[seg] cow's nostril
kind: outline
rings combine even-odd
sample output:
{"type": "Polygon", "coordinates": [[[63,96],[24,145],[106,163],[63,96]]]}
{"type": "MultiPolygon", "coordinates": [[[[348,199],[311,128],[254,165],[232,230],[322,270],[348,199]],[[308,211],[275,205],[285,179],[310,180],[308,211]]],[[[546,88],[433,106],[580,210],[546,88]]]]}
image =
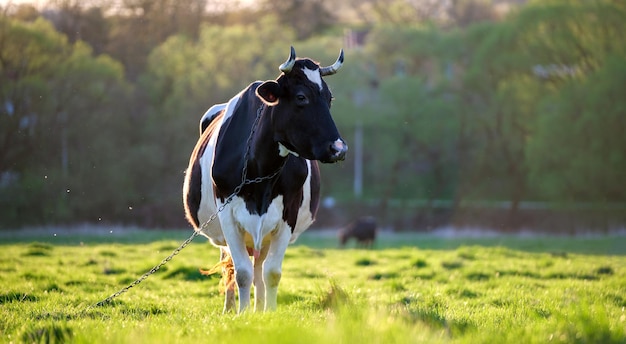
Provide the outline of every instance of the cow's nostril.
{"type": "Polygon", "coordinates": [[[344,141],[340,139],[339,139],[331,143],[329,148],[333,161],[336,161],[343,160],[345,157],[346,152],[348,148],[344,141]]]}

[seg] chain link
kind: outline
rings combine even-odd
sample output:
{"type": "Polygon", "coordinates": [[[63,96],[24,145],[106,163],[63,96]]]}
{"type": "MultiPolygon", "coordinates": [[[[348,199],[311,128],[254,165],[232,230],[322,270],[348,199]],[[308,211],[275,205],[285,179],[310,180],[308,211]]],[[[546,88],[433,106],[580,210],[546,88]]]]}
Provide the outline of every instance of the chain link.
{"type": "Polygon", "coordinates": [[[112,301],[113,299],[126,292],[133,287],[137,285],[146,279],[160,269],[164,265],[168,262],[191,242],[200,232],[194,231],[195,232],[167,257],[164,259],[157,265],[129,285],[120,290],[101,301],[88,307],[87,310],[95,307],[99,307],[112,301]]]}
{"type": "Polygon", "coordinates": [[[127,286],[121,289],[103,300],[96,303],[88,307],[85,312],[95,307],[99,307],[110,302],[114,299],[142,282],[157,271],[193,241],[200,233],[204,229],[213,221],[217,218],[218,214],[224,210],[229,203],[231,203],[235,196],[240,193],[243,186],[251,184],[260,183],[266,180],[270,180],[279,175],[287,159],[283,163],[276,171],[269,175],[246,180],[247,170],[247,163],[249,156],[251,146],[251,142],[261,116],[263,105],[258,108],[256,117],[247,142],[247,148],[244,157],[241,182],[225,200],[223,204],[219,207],[215,213],[210,216],[208,220],[203,223],[197,230],[176,249],[170,255],[164,259],[157,265],[127,286]]]}

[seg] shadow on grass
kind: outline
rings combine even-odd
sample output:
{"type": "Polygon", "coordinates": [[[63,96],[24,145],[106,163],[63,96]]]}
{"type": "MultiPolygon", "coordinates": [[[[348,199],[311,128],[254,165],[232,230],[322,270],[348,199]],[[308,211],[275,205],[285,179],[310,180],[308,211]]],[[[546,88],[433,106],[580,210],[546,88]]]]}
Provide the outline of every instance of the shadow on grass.
{"type": "Polygon", "coordinates": [[[4,294],[0,294],[0,305],[3,304],[14,302],[35,302],[39,300],[36,296],[28,294],[28,293],[13,291],[14,292],[9,292],[4,294]]]}
{"type": "MultiPolygon", "coordinates": [[[[448,336],[452,336],[459,335],[477,328],[477,326],[468,319],[450,319],[445,317],[444,313],[444,308],[440,302],[434,299],[424,300],[419,300],[415,298],[408,297],[393,307],[392,312],[403,318],[410,323],[422,323],[433,329],[445,330],[448,336]]],[[[450,291],[459,294],[464,297],[473,298],[477,296],[477,293],[465,289],[461,290],[450,291]]]]}
{"type": "Polygon", "coordinates": [[[23,332],[21,336],[22,342],[27,343],[66,343],[71,342],[73,335],[73,330],[69,326],[61,324],[50,324],[46,325],[32,325],[23,332]]]}
{"type": "Polygon", "coordinates": [[[192,267],[188,266],[184,267],[177,268],[167,272],[167,274],[162,278],[167,279],[175,279],[187,281],[198,281],[212,279],[220,279],[222,275],[218,273],[209,275],[202,275],[198,267],[192,267]]]}

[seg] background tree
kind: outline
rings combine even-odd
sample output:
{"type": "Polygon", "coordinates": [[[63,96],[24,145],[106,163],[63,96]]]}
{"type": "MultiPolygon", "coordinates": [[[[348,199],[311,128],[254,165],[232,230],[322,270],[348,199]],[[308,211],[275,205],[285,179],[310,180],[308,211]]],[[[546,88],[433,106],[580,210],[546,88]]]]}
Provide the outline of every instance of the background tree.
{"type": "Polygon", "coordinates": [[[479,0],[452,0],[451,3],[446,12],[449,25],[465,28],[469,26],[482,22],[496,21],[499,17],[493,2],[495,1],[479,0]]]}
{"type": "Polygon", "coordinates": [[[421,78],[409,77],[399,77],[386,80],[381,86],[381,97],[385,103],[386,111],[381,114],[381,122],[376,126],[377,130],[384,129],[389,144],[394,141],[399,148],[397,151],[381,155],[388,163],[379,164],[385,167],[378,172],[388,171],[378,176],[378,180],[384,180],[383,200],[388,200],[393,197],[399,197],[405,199],[427,199],[431,205],[434,200],[449,199],[456,188],[454,169],[456,162],[455,150],[458,128],[458,110],[454,96],[446,92],[445,88],[436,88],[428,86],[421,78]]]}
{"type": "Polygon", "coordinates": [[[255,79],[274,79],[292,44],[300,56],[312,56],[324,64],[333,63],[341,46],[346,47],[346,62],[340,74],[328,80],[335,97],[332,108],[337,125],[352,148],[346,163],[323,168],[322,195],[336,198],[349,217],[360,211],[381,212],[371,204],[388,205],[386,214],[416,217],[441,205],[446,212],[462,213],[470,208],[508,206],[508,218],[494,223],[501,228],[513,226],[527,213],[523,201],[589,202],[602,206],[603,202],[626,202],[623,192],[623,105],[619,95],[624,75],[626,3],[611,1],[556,0],[533,2],[505,15],[502,11],[508,3],[477,0],[441,1],[352,0],[340,3],[283,1],[253,5],[212,0],[123,0],[114,4],[106,0],[54,0],[42,8],[8,5],[0,11],[0,224],[99,221],[139,223],[148,226],[185,226],[180,199],[180,188],[190,152],[197,138],[199,117],[212,104],[224,102],[255,79]],[[357,160],[355,141],[363,136],[363,151],[357,160]],[[364,166],[360,184],[354,181],[360,166],[364,166]]]}
{"type": "Polygon", "coordinates": [[[122,0],[119,8],[109,19],[111,26],[108,43],[105,51],[125,66],[127,77],[131,80],[135,80],[144,70],[149,52],[173,34],[181,34],[193,38],[197,37],[200,26],[204,18],[207,4],[206,0],[122,0]]]}
{"type": "Polygon", "coordinates": [[[3,78],[0,88],[0,98],[3,105],[0,114],[0,164],[4,178],[8,177],[14,181],[0,188],[3,218],[7,221],[23,221],[25,215],[31,222],[89,218],[80,208],[90,206],[91,202],[109,202],[107,188],[116,185],[107,178],[115,176],[115,170],[124,167],[117,165],[116,144],[124,144],[119,141],[112,144],[110,137],[114,134],[107,130],[113,124],[119,124],[113,100],[123,101],[129,87],[124,84],[121,65],[106,57],[93,58],[91,50],[85,44],[79,43],[72,45],[47,22],[40,18],[29,24],[2,17],[0,24],[0,74],[3,78]],[[88,180],[96,168],[101,169],[102,175],[108,177],[103,181],[88,180]]]}
{"type": "MultiPolygon", "coordinates": [[[[567,84],[580,84],[590,73],[601,65],[607,52],[616,49],[620,44],[614,35],[617,18],[624,18],[624,11],[608,3],[602,4],[570,1],[566,4],[559,2],[530,6],[504,23],[480,25],[475,25],[468,31],[467,44],[474,49],[464,79],[463,98],[470,112],[474,135],[484,138],[475,142],[473,152],[475,163],[464,185],[472,185],[473,190],[461,189],[471,197],[511,200],[509,221],[513,225],[521,201],[526,198],[538,199],[543,191],[528,182],[529,167],[527,159],[528,141],[533,137],[536,123],[540,114],[539,105],[546,98],[567,84]],[[600,17],[606,18],[607,26],[595,22],[600,17]]],[[[554,147],[545,145],[544,150],[553,151],[554,147]]]]}
{"type": "Polygon", "coordinates": [[[78,0],[52,0],[51,3],[54,4],[54,9],[49,9],[44,11],[44,17],[52,22],[57,30],[65,35],[71,44],[77,41],[83,41],[89,44],[92,48],[95,55],[105,53],[109,40],[110,23],[105,17],[104,12],[111,10],[111,6],[104,2],[100,3],[92,1],[87,2],[78,0]]]}
{"type": "Polygon", "coordinates": [[[626,59],[622,56],[608,57],[603,66],[582,83],[573,83],[565,86],[552,96],[544,100],[538,120],[536,132],[529,144],[528,155],[531,167],[530,176],[531,181],[536,184],[547,199],[563,202],[623,202],[626,198],[626,148],[626,100],[623,96],[623,85],[626,85],[626,59]]]}
{"type": "Polygon", "coordinates": [[[511,22],[501,24],[485,24],[471,28],[466,36],[466,47],[475,49],[464,73],[461,96],[465,105],[468,134],[471,138],[469,151],[471,164],[466,166],[457,202],[465,198],[474,199],[511,200],[510,213],[507,226],[513,226],[521,200],[527,195],[527,168],[524,157],[525,146],[535,111],[536,99],[541,96],[542,91],[532,73],[532,66],[536,63],[533,56],[525,54],[522,35],[513,28],[511,22]]]}
{"type": "Polygon", "coordinates": [[[26,3],[24,4],[20,4],[16,6],[14,10],[7,6],[4,10],[5,12],[4,16],[9,17],[22,21],[33,21],[40,16],[39,10],[35,6],[31,4],[26,3]],[[10,10],[12,11],[7,14],[10,10]]]}
{"type": "Polygon", "coordinates": [[[266,0],[261,3],[262,10],[268,14],[277,15],[279,21],[285,26],[291,27],[296,33],[297,38],[301,40],[322,32],[336,22],[336,14],[333,10],[333,3],[326,0],[309,0],[305,1],[299,0],[266,0]]]}

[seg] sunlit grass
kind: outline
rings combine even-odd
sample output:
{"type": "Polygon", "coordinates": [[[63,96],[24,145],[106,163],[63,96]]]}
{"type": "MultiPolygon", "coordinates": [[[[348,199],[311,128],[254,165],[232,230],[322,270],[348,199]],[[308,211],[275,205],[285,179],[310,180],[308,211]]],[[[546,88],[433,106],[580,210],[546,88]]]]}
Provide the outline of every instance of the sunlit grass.
{"type": "Polygon", "coordinates": [[[170,239],[147,242],[133,234],[132,238],[100,244],[93,238],[82,243],[43,240],[0,245],[0,342],[153,343],[206,342],[305,343],[387,343],[444,342],[477,343],[505,342],[624,343],[626,332],[626,257],[610,247],[626,244],[625,237],[616,237],[601,241],[613,255],[603,254],[600,242],[591,243],[595,250],[589,253],[586,240],[571,238],[525,239],[516,243],[509,238],[498,244],[491,239],[474,239],[465,245],[422,237],[423,241],[379,242],[379,250],[346,249],[323,248],[328,238],[305,237],[302,245],[291,247],[285,259],[277,312],[266,314],[223,315],[217,276],[202,276],[197,269],[209,269],[217,260],[219,251],[199,238],[150,278],[102,307],[89,307],[132,282],[167,256],[181,242],[170,239]],[[533,239],[542,249],[531,249],[533,239]]]}

